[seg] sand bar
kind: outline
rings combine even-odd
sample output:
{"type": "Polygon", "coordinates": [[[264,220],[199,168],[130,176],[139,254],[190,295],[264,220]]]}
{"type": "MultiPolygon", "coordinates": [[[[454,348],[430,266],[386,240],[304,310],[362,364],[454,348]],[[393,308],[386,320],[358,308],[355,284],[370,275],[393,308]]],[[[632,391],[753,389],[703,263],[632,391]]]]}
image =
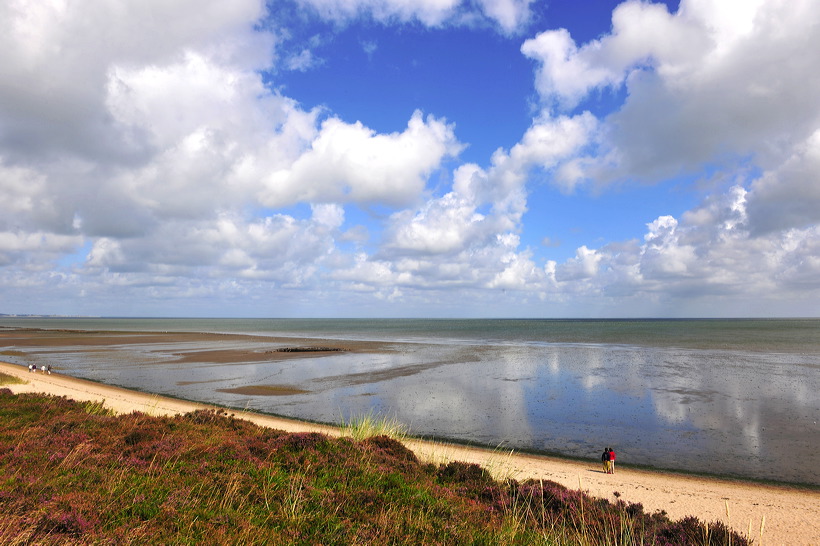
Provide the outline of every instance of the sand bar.
{"type": "MultiPolygon", "coordinates": [[[[621,468],[613,475],[603,474],[597,461],[581,462],[549,457],[515,454],[443,443],[412,440],[405,443],[421,458],[435,462],[460,461],[477,463],[491,470],[499,477],[549,479],[575,489],[580,488],[595,496],[611,499],[616,490],[625,501],[642,503],[646,511],[664,510],[675,520],[692,514],[703,521],[724,521],[741,533],[748,533],[759,544],[820,545],[820,491],[813,489],[766,485],[741,481],[712,479],[678,474],[621,468]],[[763,536],[759,531],[765,518],[763,536]]],[[[16,393],[36,392],[62,396],[81,401],[103,401],[106,407],[122,413],[139,411],[154,415],[174,415],[212,406],[123,389],[58,374],[30,373],[26,367],[0,362],[0,372],[19,377],[28,383],[3,385],[16,393]]],[[[333,435],[340,434],[337,428],[235,410],[236,416],[264,426],[291,432],[315,431],[333,435]]]]}

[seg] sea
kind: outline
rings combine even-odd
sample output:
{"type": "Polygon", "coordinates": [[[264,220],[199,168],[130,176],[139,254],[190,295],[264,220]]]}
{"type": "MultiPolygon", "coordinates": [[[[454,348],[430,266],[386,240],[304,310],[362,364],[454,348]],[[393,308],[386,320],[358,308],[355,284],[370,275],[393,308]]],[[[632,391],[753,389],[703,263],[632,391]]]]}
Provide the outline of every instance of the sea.
{"type": "Polygon", "coordinates": [[[605,447],[616,449],[619,463],[678,471],[820,486],[820,319],[648,319],[644,320],[480,319],[210,319],[170,318],[0,318],[0,326],[81,330],[234,333],[257,337],[199,343],[195,348],[177,343],[165,347],[126,345],[105,348],[65,347],[28,355],[26,359],[49,359],[63,374],[174,397],[335,425],[363,415],[383,416],[405,425],[413,436],[481,445],[504,450],[548,454],[596,461],[605,447]],[[175,361],[173,355],[183,351],[233,348],[260,351],[272,348],[265,336],[381,342],[390,350],[370,353],[349,352],[273,362],[203,363],[175,361]],[[243,386],[275,386],[277,395],[240,394],[243,386]]]}

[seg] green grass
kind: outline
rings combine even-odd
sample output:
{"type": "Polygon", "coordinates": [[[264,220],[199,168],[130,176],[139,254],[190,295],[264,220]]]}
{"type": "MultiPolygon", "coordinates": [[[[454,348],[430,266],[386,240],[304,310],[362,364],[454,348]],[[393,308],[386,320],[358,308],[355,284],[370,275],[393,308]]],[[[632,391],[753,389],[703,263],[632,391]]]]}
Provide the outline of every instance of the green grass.
{"type": "Polygon", "coordinates": [[[368,437],[361,419],[350,420],[357,436],[334,438],[316,433],[291,434],[261,427],[233,416],[223,410],[199,411],[171,418],[142,414],[114,415],[98,403],[79,403],[63,398],[32,394],[13,395],[8,389],[0,389],[0,544],[463,544],[498,545],[519,544],[574,545],[749,544],[720,523],[705,524],[693,518],[672,522],[663,512],[645,513],[640,505],[596,499],[549,481],[495,480],[486,468],[457,461],[439,464],[423,463],[401,443],[380,432],[392,429],[390,421],[370,416],[380,434],[368,437]]]}
{"type": "Polygon", "coordinates": [[[24,384],[27,382],[21,379],[16,376],[0,372],[0,385],[20,384],[24,384]]]}
{"type": "Polygon", "coordinates": [[[378,414],[371,411],[365,414],[351,416],[348,420],[342,419],[339,425],[342,435],[351,437],[355,440],[362,440],[376,436],[385,436],[400,441],[408,438],[409,432],[409,428],[396,418],[378,414]]]}
{"type": "Polygon", "coordinates": [[[104,406],[104,400],[94,401],[79,402],[77,403],[79,407],[83,408],[85,412],[92,415],[111,416],[117,415],[115,411],[104,406]]]}

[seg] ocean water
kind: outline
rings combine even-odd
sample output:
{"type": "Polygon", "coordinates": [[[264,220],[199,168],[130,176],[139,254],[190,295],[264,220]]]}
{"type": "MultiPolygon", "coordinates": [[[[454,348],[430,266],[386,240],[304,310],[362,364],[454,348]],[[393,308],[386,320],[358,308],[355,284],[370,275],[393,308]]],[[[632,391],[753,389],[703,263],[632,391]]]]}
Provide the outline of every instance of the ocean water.
{"type": "Polygon", "coordinates": [[[101,351],[80,347],[64,347],[31,354],[28,358],[50,360],[70,375],[187,399],[330,423],[372,411],[391,416],[408,425],[413,434],[505,448],[596,459],[606,445],[617,449],[619,462],[673,469],[820,485],[816,472],[820,459],[820,319],[650,320],[196,319],[3,319],[0,325],[93,330],[194,331],[260,335],[260,342],[242,340],[161,347],[125,345],[101,351]],[[388,342],[391,351],[373,354],[350,353],[277,362],[253,362],[226,364],[177,362],[173,353],[220,348],[266,350],[272,346],[262,336],[278,336],[388,342]],[[222,391],[257,384],[299,389],[300,393],[281,396],[248,396],[222,391]]]}

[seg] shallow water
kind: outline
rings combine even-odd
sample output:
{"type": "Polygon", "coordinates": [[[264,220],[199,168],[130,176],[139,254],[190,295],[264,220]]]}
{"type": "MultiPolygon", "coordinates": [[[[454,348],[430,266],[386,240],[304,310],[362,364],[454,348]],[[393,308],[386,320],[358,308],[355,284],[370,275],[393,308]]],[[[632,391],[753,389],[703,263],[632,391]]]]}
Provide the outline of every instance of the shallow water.
{"type": "Polygon", "coordinates": [[[378,328],[368,321],[242,321],[120,321],[109,319],[96,322],[46,323],[51,327],[238,332],[390,341],[393,351],[382,353],[343,353],[282,361],[227,364],[174,362],[172,354],[180,351],[235,348],[262,350],[271,348],[270,343],[243,340],[185,344],[50,348],[29,357],[45,359],[74,376],[189,399],[331,423],[371,411],[390,415],[409,425],[414,435],[441,437],[489,445],[597,459],[604,446],[613,446],[620,462],[772,480],[820,484],[814,470],[820,463],[820,321],[593,321],[452,321],[382,321],[378,328]],[[307,392],[279,396],[250,396],[220,391],[255,385],[283,386],[307,392]]]}

